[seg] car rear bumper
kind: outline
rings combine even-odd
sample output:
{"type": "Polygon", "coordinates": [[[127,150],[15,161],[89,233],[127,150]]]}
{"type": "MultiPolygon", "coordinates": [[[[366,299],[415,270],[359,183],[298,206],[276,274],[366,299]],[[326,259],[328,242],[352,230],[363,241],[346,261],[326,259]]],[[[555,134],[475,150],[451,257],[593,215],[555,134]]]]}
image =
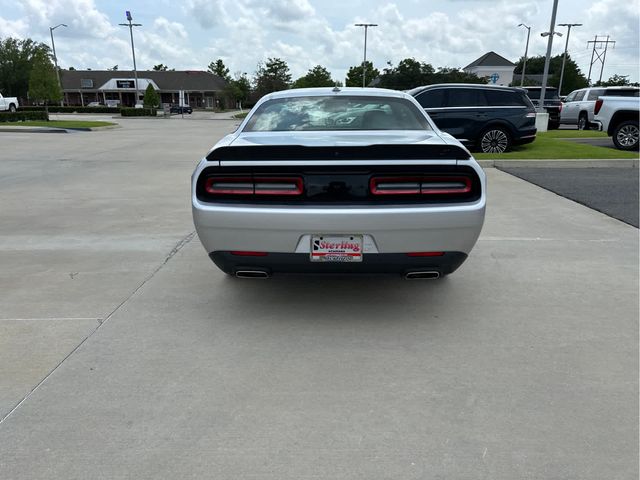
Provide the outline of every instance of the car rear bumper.
{"type": "Polygon", "coordinates": [[[303,274],[307,273],[320,274],[395,274],[406,275],[410,273],[425,272],[438,273],[428,278],[435,278],[452,273],[466,260],[467,254],[460,252],[445,252],[442,256],[428,257],[410,257],[405,254],[364,254],[362,262],[336,263],[328,263],[310,262],[309,254],[299,253],[271,253],[265,256],[239,256],[227,251],[218,251],[208,254],[213,262],[224,272],[231,275],[235,275],[244,272],[263,272],[265,277],[277,274],[303,274]]]}
{"type": "Polygon", "coordinates": [[[286,253],[307,253],[311,246],[303,240],[310,234],[361,234],[371,238],[371,250],[381,254],[432,251],[455,251],[468,254],[476,242],[483,224],[485,212],[485,196],[476,202],[468,204],[386,207],[371,206],[363,207],[278,207],[218,205],[202,203],[193,197],[193,218],[198,235],[208,253],[219,251],[252,251],[286,253]]]}

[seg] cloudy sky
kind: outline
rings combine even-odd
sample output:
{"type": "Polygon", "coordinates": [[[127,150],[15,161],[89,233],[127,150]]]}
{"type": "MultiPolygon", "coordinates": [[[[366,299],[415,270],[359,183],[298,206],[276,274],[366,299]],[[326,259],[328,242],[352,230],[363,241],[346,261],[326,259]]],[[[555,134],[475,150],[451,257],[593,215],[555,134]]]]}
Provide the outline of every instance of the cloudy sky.
{"type": "MultiPolygon", "coordinates": [[[[205,69],[211,60],[222,57],[232,72],[254,73],[258,62],[270,57],[281,57],[287,61],[295,79],[317,63],[326,66],[336,79],[343,80],[347,69],[362,60],[363,32],[352,24],[362,22],[379,23],[378,27],[369,31],[368,56],[378,68],[410,56],[437,66],[463,67],[491,49],[513,61],[523,54],[527,31],[515,26],[522,22],[532,26],[530,55],[545,54],[546,42],[538,34],[549,29],[552,0],[196,0],[0,0],[0,36],[28,37],[50,44],[48,27],[65,22],[69,27],[55,30],[57,53],[61,67],[102,69],[118,65],[121,70],[132,66],[128,29],[119,26],[127,9],[132,11],[135,22],[144,24],[135,33],[138,69],[148,69],[160,62],[177,69],[205,69]]],[[[615,73],[629,76],[634,82],[639,80],[639,44],[640,0],[560,0],[557,23],[584,23],[572,31],[568,49],[586,75],[591,55],[586,43],[596,35],[610,35],[618,44],[607,53],[604,79],[615,73]]],[[[555,39],[553,54],[562,53],[565,38],[555,39]]]]}

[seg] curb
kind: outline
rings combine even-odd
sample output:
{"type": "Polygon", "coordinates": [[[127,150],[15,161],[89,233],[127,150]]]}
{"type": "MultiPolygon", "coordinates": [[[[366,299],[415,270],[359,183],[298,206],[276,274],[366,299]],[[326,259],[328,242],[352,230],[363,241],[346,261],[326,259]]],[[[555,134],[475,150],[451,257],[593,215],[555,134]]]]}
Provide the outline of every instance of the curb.
{"type": "Polygon", "coordinates": [[[85,132],[107,130],[122,128],[120,124],[110,125],[98,127],[76,127],[78,128],[69,127],[65,128],[59,127],[0,127],[0,132],[8,132],[31,133],[60,133],[81,132],[85,132]]]}
{"type": "Polygon", "coordinates": [[[639,159],[568,159],[546,160],[515,160],[477,160],[481,167],[486,168],[514,167],[531,168],[533,167],[542,168],[639,168],[639,159]]]}

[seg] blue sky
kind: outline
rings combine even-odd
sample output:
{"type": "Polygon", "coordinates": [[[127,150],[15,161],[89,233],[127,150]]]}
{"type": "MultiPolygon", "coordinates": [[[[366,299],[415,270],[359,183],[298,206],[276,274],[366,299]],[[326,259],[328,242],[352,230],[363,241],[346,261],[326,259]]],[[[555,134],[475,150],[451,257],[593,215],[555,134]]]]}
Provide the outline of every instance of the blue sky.
{"type": "MultiPolygon", "coordinates": [[[[127,1],[77,0],[0,0],[0,36],[29,37],[50,44],[48,26],[65,23],[70,27],[55,30],[57,53],[61,67],[102,69],[118,65],[120,69],[132,68],[128,29],[116,25],[125,21],[124,10],[131,10],[135,21],[144,25],[135,31],[138,69],[148,69],[160,62],[177,69],[205,69],[210,61],[222,57],[233,72],[246,72],[252,76],[258,62],[274,56],[284,58],[290,66],[295,79],[317,63],[326,66],[337,80],[342,80],[349,66],[359,63],[362,57],[363,33],[352,24],[364,21],[378,23],[379,27],[370,30],[368,56],[379,69],[409,56],[437,66],[462,67],[491,49],[513,61],[523,54],[526,31],[515,26],[522,22],[532,26],[530,55],[544,54],[547,42],[538,34],[549,29],[552,0],[438,0],[434,1],[404,0],[341,1],[337,0],[131,0],[127,1]]],[[[639,47],[640,0],[561,0],[556,23],[584,23],[571,32],[569,50],[584,72],[588,71],[591,52],[585,43],[596,35],[609,35],[618,43],[607,55],[604,79],[615,73],[626,75],[635,82],[639,80],[639,47]]],[[[565,37],[554,41],[553,54],[562,53],[565,37]]]]}

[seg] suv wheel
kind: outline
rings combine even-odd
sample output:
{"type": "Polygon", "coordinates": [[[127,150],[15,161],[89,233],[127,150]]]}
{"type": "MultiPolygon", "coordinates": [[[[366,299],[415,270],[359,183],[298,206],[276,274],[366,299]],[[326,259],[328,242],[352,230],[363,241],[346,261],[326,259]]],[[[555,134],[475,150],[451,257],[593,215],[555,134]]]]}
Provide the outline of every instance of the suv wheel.
{"type": "Polygon", "coordinates": [[[581,113],[578,120],[578,130],[588,130],[589,128],[588,118],[586,113],[581,113]]]}
{"type": "Polygon", "coordinates": [[[627,120],[619,124],[614,128],[612,138],[613,136],[613,141],[616,147],[621,150],[638,150],[639,142],[639,122],[636,120],[627,120]]]}
{"type": "Polygon", "coordinates": [[[484,153],[502,153],[509,150],[511,146],[511,141],[509,133],[505,129],[498,127],[490,127],[482,133],[479,143],[480,150],[484,153]]]}
{"type": "Polygon", "coordinates": [[[9,112],[16,112],[16,108],[14,104],[11,104],[9,107],[9,112]]]}

